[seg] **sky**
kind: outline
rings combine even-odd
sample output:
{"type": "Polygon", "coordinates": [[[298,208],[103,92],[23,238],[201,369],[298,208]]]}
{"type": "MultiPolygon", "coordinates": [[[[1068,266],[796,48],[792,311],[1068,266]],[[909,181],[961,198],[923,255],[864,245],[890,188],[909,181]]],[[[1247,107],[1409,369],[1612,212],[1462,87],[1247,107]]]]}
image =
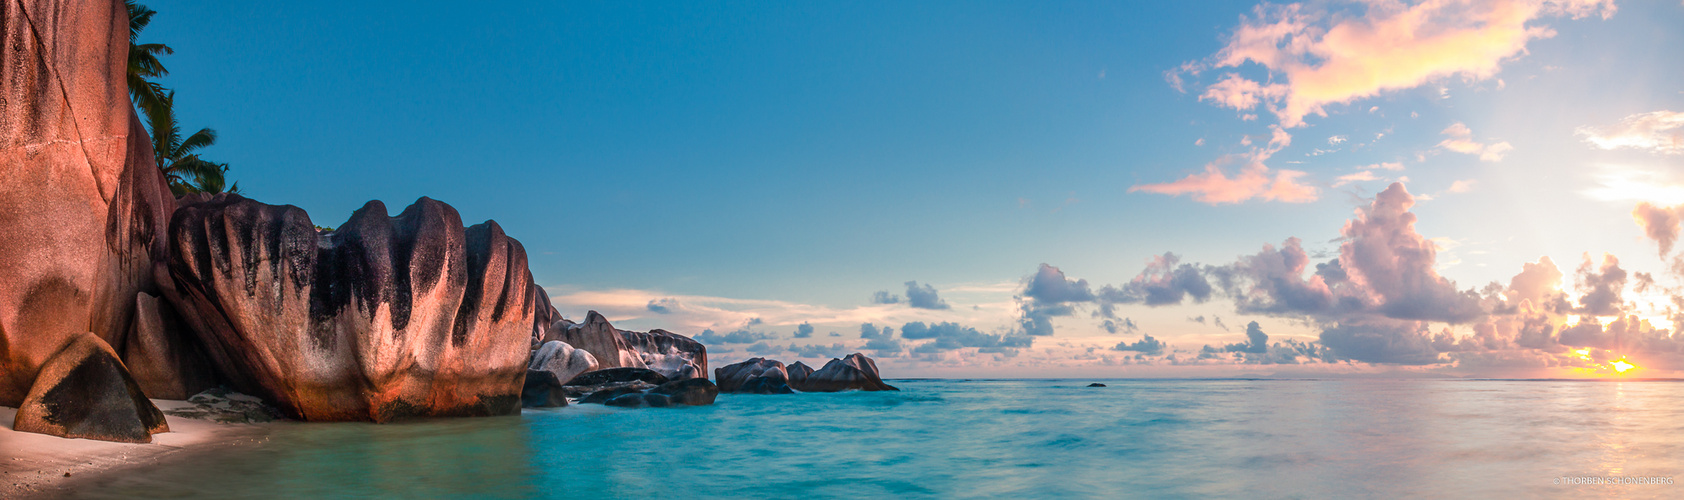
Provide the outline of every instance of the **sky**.
{"type": "Polygon", "coordinates": [[[1600,0],[1203,2],[1192,8],[1169,2],[518,2],[477,10],[424,2],[151,2],[158,14],[141,39],[175,48],[165,60],[183,129],[214,128],[221,135],[203,157],[225,163],[247,197],[305,208],[318,226],[337,226],[369,200],[382,200],[394,215],[422,195],[450,203],[469,224],[493,219],[526,247],[533,275],[568,319],[596,309],[622,329],[665,328],[705,342],[715,366],[756,356],[812,363],[853,352],[868,353],[889,377],[1684,377],[1684,270],[1677,238],[1684,215],[1684,68],[1671,48],[1684,45],[1684,3],[1600,0]]]}

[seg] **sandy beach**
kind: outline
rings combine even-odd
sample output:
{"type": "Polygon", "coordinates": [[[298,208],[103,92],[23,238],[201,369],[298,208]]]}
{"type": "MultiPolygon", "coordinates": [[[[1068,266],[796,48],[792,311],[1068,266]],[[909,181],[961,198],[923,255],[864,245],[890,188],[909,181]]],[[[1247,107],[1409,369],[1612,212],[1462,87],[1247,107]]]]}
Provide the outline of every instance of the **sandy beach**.
{"type": "MultiPolygon", "coordinates": [[[[71,482],[134,466],[154,463],[181,455],[183,451],[261,443],[268,437],[267,424],[231,424],[171,416],[166,416],[171,432],[154,435],[154,443],[144,444],[119,443],[84,439],[71,439],[12,430],[17,408],[0,407],[0,471],[0,498],[20,498],[34,496],[48,496],[71,482]]],[[[193,406],[184,400],[151,400],[161,410],[193,406]]]]}

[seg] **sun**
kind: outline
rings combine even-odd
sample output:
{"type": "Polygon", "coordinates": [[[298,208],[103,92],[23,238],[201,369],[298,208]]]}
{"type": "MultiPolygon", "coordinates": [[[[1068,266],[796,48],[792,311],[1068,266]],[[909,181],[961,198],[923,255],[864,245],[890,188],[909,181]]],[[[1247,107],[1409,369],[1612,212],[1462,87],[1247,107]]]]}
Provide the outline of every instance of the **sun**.
{"type": "Polygon", "coordinates": [[[1637,366],[1630,363],[1623,357],[1608,363],[1616,372],[1622,374],[1630,370],[1637,368],[1637,366]]]}
{"type": "Polygon", "coordinates": [[[1592,356],[1592,350],[1587,348],[1574,350],[1570,352],[1585,362],[1585,366],[1573,369],[1575,372],[1591,376],[1604,375],[1611,371],[1615,375],[1624,375],[1628,372],[1642,368],[1632,363],[1625,355],[1607,362],[1596,362],[1592,356]]]}

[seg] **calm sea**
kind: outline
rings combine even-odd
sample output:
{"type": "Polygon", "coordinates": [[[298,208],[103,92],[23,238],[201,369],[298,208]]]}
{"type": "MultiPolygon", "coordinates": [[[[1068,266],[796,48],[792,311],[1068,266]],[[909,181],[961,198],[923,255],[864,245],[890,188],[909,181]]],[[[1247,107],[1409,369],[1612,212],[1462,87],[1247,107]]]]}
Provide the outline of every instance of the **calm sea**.
{"type": "Polygon", "coordinates": [[[903,392],[815,394],[784,396],[723,395],[711,407],[627,410],[587,405],[501,417],[392,424],[289,424],[276,426],[265,444],[232,447],[81,483],[68,493],[77,497],[262,498],[382,497],[537,498],[873,498],[1116,498],[1575,497],[1684,498],[1684,383],[1406,380],[1099,380],[1110,387],[1084,388],[1091,380],[899,380],[903,392]],[[1578,484],[1612,476],[1671,478],[1681,484],[1641,485],[1578,484]]]}

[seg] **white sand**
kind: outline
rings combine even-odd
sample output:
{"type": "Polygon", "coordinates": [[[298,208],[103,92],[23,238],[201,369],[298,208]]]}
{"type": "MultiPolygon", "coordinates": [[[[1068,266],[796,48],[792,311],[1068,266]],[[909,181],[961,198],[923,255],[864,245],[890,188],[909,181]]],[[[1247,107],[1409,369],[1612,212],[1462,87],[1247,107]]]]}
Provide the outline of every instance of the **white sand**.
{"type": "MultiPolygon", "coordinates": [[[[131,465],[150,463],[185,450],[221,444],[257,443],[266,439],[267,431],[262,424],[227,424],[165,415],[171,432],[154,435],[151,444],[131,444],[82,439],[71,439],[12,430],[17,409],[0,406],[0,494],[0,498],[13,498],[52,490],[78,476],[97,474],[131,465]]],[[[183,400],[151,400],[161,410],[193,406],[183,400]]]]}

